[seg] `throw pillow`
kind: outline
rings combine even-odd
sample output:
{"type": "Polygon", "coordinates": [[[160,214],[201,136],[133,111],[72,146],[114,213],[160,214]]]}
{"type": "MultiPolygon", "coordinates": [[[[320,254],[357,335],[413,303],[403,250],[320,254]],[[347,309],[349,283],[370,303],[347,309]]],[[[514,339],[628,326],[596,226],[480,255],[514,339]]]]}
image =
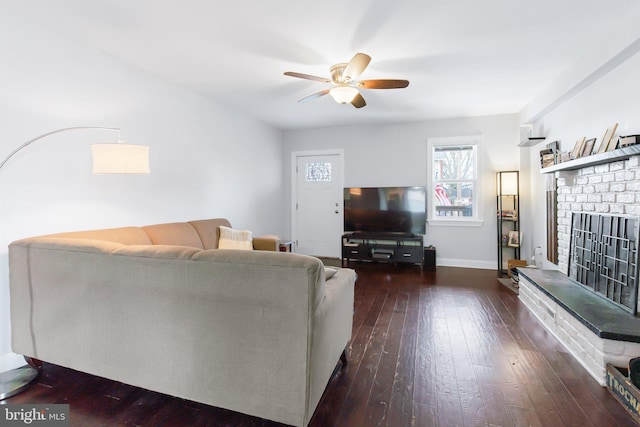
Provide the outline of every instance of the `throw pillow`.
{"type": "Polygon", "coordinates": [[[219,249],[253,250],[252,237],[252,232],[245,230],[237,230],[223,226],[219,226],[220,232],[220,236],[218,244],[219,249]]]}

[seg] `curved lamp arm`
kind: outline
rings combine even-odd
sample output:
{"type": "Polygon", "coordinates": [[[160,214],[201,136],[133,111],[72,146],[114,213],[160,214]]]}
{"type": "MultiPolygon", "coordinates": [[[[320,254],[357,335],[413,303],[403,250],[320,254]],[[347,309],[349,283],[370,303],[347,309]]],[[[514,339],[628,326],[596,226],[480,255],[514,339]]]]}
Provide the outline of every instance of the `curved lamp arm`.
{"type": "MultiPolygon", "coordinates": [[[[0,381],[0,400],[8,398],[22,391],[28,387],[30,383],[34,381],[38,375],[38,369],[31,366],[23,366],[18,368],[2,373],[3,377],[0,381]]],[[[72,130],[91,129],[115,131],[120,132],[119,128],[97,127],[90,127],[81,126],[77,127],[71,127],[54,130],[38,136],[24,143],[11,152],[0,164],[0,169],[17,153],[34,142],[54,134],[72,130]]]]}
{"type": "Polygon", "coordinates": [[[24,143],[10,153],[0,164],[0,170],[14,155],[34,142],[54,134],[74,130],[90,129],[97,130],[106,130],[111,131],[120,132],[120,128],[100,127],[79,126],[77,127],[70,127],[54,130],[38,136],[24,143]]]}

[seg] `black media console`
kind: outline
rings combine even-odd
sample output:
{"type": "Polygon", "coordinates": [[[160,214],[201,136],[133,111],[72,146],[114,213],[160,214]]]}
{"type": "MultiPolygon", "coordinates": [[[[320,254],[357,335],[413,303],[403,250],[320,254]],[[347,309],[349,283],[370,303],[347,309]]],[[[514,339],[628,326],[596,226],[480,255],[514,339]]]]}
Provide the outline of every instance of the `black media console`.
{"type": "Polygon", "coordinates": [[[351,260],[368,261],[379,261],[395,263],[402,263],[423,264],[424,244],[422,235],[408,234],[397,234],[393,233],[389,234],[379,233],[347,233],[342,236],[342,262],[343,266],[351,260]]]}

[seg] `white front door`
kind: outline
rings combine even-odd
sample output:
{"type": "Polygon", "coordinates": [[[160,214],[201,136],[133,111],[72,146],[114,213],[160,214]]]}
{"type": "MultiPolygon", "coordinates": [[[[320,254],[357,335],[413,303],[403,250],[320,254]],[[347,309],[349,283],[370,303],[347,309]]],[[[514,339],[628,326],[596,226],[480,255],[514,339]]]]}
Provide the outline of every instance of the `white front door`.
{"type": "Polygon", "coordinates": [[[296,155],[295,188],[293,196],[294,210],[293,232],[298,253],[316,256],[334,257],[339,259],[341,248],[340,240],[343,226],[343,163],[341,153],[334,154],[304,155],[296,155]]]}

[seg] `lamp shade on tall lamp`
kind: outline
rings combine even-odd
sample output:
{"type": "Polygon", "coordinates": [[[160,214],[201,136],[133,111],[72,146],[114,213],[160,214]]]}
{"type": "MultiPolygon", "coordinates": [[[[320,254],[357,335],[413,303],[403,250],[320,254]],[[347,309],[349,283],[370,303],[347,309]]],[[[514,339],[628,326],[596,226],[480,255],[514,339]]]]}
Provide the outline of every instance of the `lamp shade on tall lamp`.
{"type": "Polygon", "coordinates": [[[149,161],[149,147],[140,145],[117,143],[114,144],[95,144],[91,145],[91,149],[93,161],[92,173],[96,174],[150,174],[149,161]]]}
{"type": "Polygon", "coordinates": [[[499,183],[498,193],[504,195],[516,195],[519,193],[518,188],[518,172],[514,171],[510,171],[508,172],[500,172],[499,177],[499,183]]]}

